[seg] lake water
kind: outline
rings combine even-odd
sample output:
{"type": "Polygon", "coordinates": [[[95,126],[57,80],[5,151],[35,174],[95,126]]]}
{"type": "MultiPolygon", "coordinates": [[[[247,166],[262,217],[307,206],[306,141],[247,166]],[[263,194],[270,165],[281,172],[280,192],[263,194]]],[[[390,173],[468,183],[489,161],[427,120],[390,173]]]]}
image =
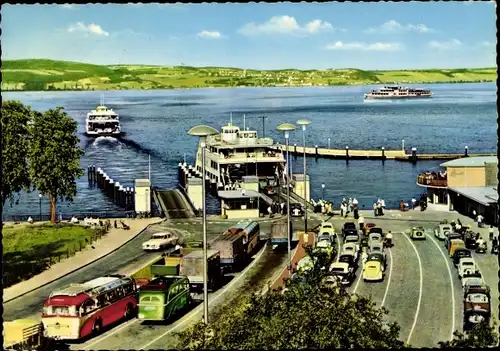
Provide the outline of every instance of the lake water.
{"type": "MultiPolygon", "coordinates": [[[[189,129],[198,124],[208,124],[218,129],[229,121],[230,111],[233,116],[233,124],[243,126],[243,114],[246,114],[246,125],[262,134],[262,121],[258,116],[268,116],[265,126],[266,135],[283,144],[283,137],[274,130],[279,123],[308,119],[312,121],[306,135],[308,145],[326,146],[330,137],[332,148],[369,149],[384,147],[388,149],[400,148],[404,138],[406,151],[415,146],[419,153],[462,153],[467,144],[470,153],[496,152],[497,134],[496,85],[492,83],[475,84],[446,84],[424,85],[435,93],[432,99],[421,100],[365,102],[362,95],[373,86],[283,88],[248,88],[86,92],[12,92],[3,94],[3,99],[16,99],[41,111],[62,105],[77,122],[84,154],[81,160],[82,168],[94,164],[124,186],[133,186],[133,179],[148,177],[148,152],[151,156],[153,185],[165,188],[176,187],[178,162],[186,155],[188,163],[193,163],[198,139],[187,135],[189,129]],[[119,113],[123,130],[128,132],[124,142],[110,138],[90,139],[83,135],[86,113],[100,102],[100,94],[104,94],[105,104],[119,113]]],[[[308,171],[311,178],[311,195],[316,199],[322,196],[321,184],[325,184],[325,197],[338,201],[343,197],[356,197],[362,206],[370,207],[375,199],[383,197],[389,207],[397,207],[401,199],[409,200],[423,191],[415,184],[417,173],[430,169],[437,169],[442,161],[422,161],[416,165],[393,161],[350,160],[330,160],[309,158],[308,171]]],[[[72,204],[60,203],[57,210],[67,216],[74,212],[121,211],[97,189],[89,189],[86,175],[78,180],[78,194],[72,204]]],[[[39,206],[38,193],[22,194],[18,205],[11,208],[7,204],[3,216],[26,214],[38,216],[39,206]]],[[[294,172],[302,172],[302,157],[292,158],[294,172]]],[[[302,144],[302,135],[299,130],[291,135],[291,144],[302,144]]],[[[212,212],[218,209],[212,198],[207,208],[212,212]]],[[[48,214],[48,200],[42,199],[43,212],[48,214]]]]}

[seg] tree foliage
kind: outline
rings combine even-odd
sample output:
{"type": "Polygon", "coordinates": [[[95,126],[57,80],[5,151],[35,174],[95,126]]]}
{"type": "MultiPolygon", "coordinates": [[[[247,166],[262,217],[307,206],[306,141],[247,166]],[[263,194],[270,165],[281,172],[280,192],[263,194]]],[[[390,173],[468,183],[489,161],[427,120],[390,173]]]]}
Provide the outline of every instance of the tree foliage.
{"type": "Polygon", "coordinates": [[[18,197],[22,190],[28,190],[31,184],[29,174],[28,162],[29,142],[29,134],[28,125],[33,113],[29,107],[24,106],[20,101],[2,101],[1,131],[2,159],[2,181],[1,194],[2,208],[9,199],[11,207],[16,200],[16,194],[18,197]]]}
{"type": "Polygon", "coordinates": [[[316,263],[310,271],[298,273],[297,279],[288,281],[284,292],[272,291],[264,295],[253,295],[241,301],[238,307],[228,311],[221,318],[206,326],[200,322],[179,334],[181,347],[192,349],[263,349],[346,348],[402,348],[404,343],[398,339],[400,327],[395,323],[387,324],[384,320],[387,310],[378,308],[367,298],[347,293],[338,283],[333,286],[325,284],[326,272],[325,268],[329,265],[330,257],[326,254],[308,249],[308,253],[316,263]]]}
{"type": "Polygon", "coordinates": [[[78,145],[80,139],[76,136],[77,128],[77,123],[65,113],[62,107],[46,111],[42,114],[38,112],[34,114],[32,130],[32,137],[29,155],[31,177],[34,184],[41,194],[49,196],[51,209],[51,221],[56,222],[56,204],[58,200],[72,201],[76,193],[76,179],[83,175],[84,171],[78,163],[83,151],[78,145]]]}
{"type": "Polygon", "coordinates": [[[494,328],[485,323],[481,323],[474,328],[466,335],[460,332],[456,331],[454,333],[454,339],[450,341],[439,342],[439,346],[442,348],[476,348],[478,347],[483,348],[497,346],[499,340],[494,328]]]}

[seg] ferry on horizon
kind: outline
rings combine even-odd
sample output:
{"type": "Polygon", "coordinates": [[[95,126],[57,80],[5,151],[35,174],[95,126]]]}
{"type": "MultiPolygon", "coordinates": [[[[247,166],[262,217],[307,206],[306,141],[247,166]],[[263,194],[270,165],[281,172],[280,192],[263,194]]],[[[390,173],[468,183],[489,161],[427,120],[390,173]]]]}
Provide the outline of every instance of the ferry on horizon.
{"type": "Polygon", "coordinates": [[[420,98],[428,98],[432,97],[432,91],[423,89],[415,88],[403,87],[399,85],[393,85],[391,86],[385,86],[380,89],[372,90],[364,95],[364,99],[397,99],[420,98]]]}
{"type": "Polygon", "coordinates": [[[90,137],[97,137],[104,136],[119,137],[123,135],[120,124],[119,115],[111,109],[105,106],[104,107],[104,102],[101,96],[101,104],[97,106],[95,110],[91,110],[88,114],[85,122],[86,126],[85,134],[90,137]]]}

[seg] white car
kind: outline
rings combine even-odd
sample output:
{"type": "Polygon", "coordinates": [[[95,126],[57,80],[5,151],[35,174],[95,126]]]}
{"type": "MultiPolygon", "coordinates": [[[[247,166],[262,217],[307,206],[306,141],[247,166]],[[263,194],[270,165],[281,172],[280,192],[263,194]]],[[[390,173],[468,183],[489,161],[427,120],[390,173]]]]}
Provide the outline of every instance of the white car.
{"type": "Polygon", "coordinates": [[[343,254],[347,253],[352,255],[355,257],[355,261],[359,260],[358,259],[358,255],[359,253],[358,248],[357,246],[359,245],[352,243],[347,243],[343,245],[341,254],[343,254]]]}
{"type": "Polygon", "coordinates": [[[464,275],[464,273],[469,272],[474,272],[478,271],[475,261],[472,257],[464,257],[462,258],[461,258],[457,267],[458,273],[458,277],[461,279],[464,275]]]}
{"type": "Polygon", "coordinates": [[[368,247],[368,255],[376,253],[382,254],[384,259],[385,262],[386,260],[386,255],[384,251],[384,247],[382,243],[376,242],[372,242],[368,247]]]}
{"type": "Polygon", "coordinates": [[[447,224],[439,224],[434,230],[435,237],[440,240],[445,240],[448,235],[452,232],[452,228],[451,225],[447,224]]]}
{"type": "Polygon", "coordinates": [[[320,227],[319,229],[319,233],[323,234],[321,235],[327,234],[332,236],[336,236],[335,231],[333,224],[329,222],[322,222],[320,227]]]}
{"type": "Polygon", "coordinates": [[[359,235],[347,235],[344,240],[344,244],[351,243],[355,244],[358,252],[360,251],[359,239],[359,235]]]}
{"type": "Polygon", "coordinates": [[[462,286],[465,292],[466,287],[469,286],[479,286],[484,285],[484,281],[483,281],[482,277],[478,276],[469,276],[465,275],[462,279],[462,286]]]}
{"type": "Polygon", "coordinates": [[[383,239],[381,234],[379,233],[370,233],[368,239],[368,246],[370,246],[370,244],[376,242],[383,243],[383,239]]]}
{"type": "Polygon", "coordinates": [[[156,233],[151,236],[150,240],[146,241],[142,245],[143,250],[148,251],[160,250],[176,245],[178,240],[177,236],[171,233],[167,232],[160,233],[156,233]]]}

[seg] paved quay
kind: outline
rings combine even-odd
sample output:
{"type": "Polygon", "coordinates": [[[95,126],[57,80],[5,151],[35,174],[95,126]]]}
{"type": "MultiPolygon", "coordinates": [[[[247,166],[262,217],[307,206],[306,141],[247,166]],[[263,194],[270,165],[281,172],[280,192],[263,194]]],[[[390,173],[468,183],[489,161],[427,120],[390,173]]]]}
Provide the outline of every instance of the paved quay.
{"type": "MultiPolygon", "coordinates": [[[[130,226],[130,230],[125,230],[120,228],[116,229],[112,227],[107,234],[90,245],[88,245],[80,252],[53,265],[48,269],[32,278],[14,285],[8,288],[4,289],[3,294],[4,303],[21,296],[62,277],[107,255],[135,237],[149,225],[163,221],[164,220],[159,218],[137,219],[125,219],[121,219],[130,226]]],[[[110,221],[113,223],[114,219],[110,221]]]]}

